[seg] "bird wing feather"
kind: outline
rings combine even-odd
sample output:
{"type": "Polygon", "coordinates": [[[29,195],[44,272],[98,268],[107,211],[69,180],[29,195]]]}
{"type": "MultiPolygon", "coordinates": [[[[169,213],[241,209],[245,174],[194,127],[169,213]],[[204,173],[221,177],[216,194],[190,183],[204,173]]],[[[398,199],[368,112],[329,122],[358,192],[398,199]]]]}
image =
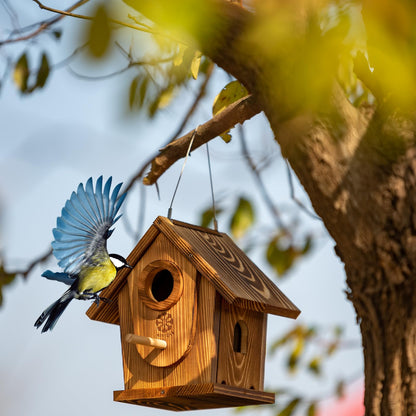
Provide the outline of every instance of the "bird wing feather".
{"type": "Polygon", "coordinates": [[[77,275],[84,265],[92,263],[95,256],[99,253],[107,254],[106,241],[112,233],[111,228],[121,215],[116,216],[127,194],[119,195],[121,183],[115,186],[110,196],[112,178],[110,177],[103,186],[103,177],[99,176],[94,189],[92,177],[87,180],[85,187],[82,183],[66,202],[60,216],[57,220],[57,226],[53,230],[54,240],[52,244],[54,256],[58,259],[58,264],[70,275],[77,275]]]}

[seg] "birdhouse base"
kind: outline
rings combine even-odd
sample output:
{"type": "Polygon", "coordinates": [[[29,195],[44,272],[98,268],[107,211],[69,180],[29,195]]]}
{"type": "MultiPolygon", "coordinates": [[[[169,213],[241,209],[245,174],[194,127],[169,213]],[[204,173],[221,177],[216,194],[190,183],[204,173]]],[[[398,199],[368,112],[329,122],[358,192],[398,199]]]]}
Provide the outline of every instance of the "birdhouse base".
{"type": "Polygon", "coordinates": [[[116,401],[139,405],[167,410],[178,411],[232,407],[265,404],[273,404],[275,401],[275,394],[266,392],[213,383],[200,384],[140,389],[132,389],[120,391],[114,391],[114,400],[116,401]]]}

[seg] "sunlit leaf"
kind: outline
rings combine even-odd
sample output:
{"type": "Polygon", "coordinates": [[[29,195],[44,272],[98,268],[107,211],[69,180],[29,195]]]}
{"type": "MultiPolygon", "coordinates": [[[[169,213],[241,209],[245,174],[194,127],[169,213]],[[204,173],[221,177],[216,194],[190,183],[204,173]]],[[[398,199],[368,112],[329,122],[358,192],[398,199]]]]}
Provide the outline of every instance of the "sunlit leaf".
{"type": "Polygon", "coordinates": [[[176,66],[178,66],[182,64],[184,60],[184,56],[185,52],[188,48],[188,47],[181,44],[180,44],[178,49],[178,53],[175,56],[173,63],[176,66]]]}
{"type": "Polygon", "coordinates": [[[294,261],[295,257],[295,253],[292,245],[287,248],[281,248],[278,239],[274,238],[269,244],[267,249],[266,256],[267,260],[279,276],[283,276],[291,267],[294,261]]]}
{"type": "Polygon", "coordinates": [[[90,25],[88,37],[88,49],[91,55],[95,58],[99,58],[103,57],[106,53],[110,44],[111,36],[111,29],[106,8],[103,4],[99,4],[97,8],[93,19],[90,25]]]}
{"type": "Polygon", "coordinates": [[[202,53],[198,51],[196,51],[191,63],[191,73],[192,77],[196,80],[198,76],[200,66],[202,55],[202,53]]]}
{"type": "Polygon", "coordinates": [[[294,347],[290,354],[287,362],[287,366],[290,372],[295,372],[297,369],[298,364],[301,356],[304,350],[304,341],[303,337],[299,337],[296,342],[294,347]]]}
{"type": "Polygon", "coordinates": [[[308,416],[315,416],[317,413],[317,407],[316,402],[313,402],[308,406],[306,414],[308,416]]]}
{"type": "Polygon", "coordinates": [[[294,414],[294,412],[301,401],[301,398],[297,397],[290,401],[277,415],[278,416],[290,416],[294,414]]]}
{"type": "MultiPolygon", "coordinates": [[[[241,98],[247,96],[248,92],[244,86],[238,81],[232,81],[223,88],[219,94],[215,97],[212,110],[213,115],[217,114],[224,110],[226,107],[235,102],[241,98]]],[[[231,136],[229,130],[219,135],[227,144],[231,140],[231,136]]]]}
{"type": "Polygon", "coordinates": [[[322,358],[317,356],[318,357],[315,357],[310,361],[308,365],[308,369],[314,374],[316,375],[320,375],[321,374],[321,370],[322,358]]]}
{"type": "Polygon", "coordinates": [[[333,355],[335,353],[339,346],[339,341],[334,341],[330,343],[329,344],[327,348],[326,353],[329,356],[333,355]]]}
{"type": "Polygon", "coordinates": [[[50,72],[50,68],[48,59],[46,54],[44,53],[43,53],[41,58],[41,62],[37,75],[36,83],[35,87],[43,88],[46,83],[47,80],[50,72]]]}
{"type": "Polygon", "coordinates": [[[213,115],[217,114],[223,110],[228,106],[243,97],[247,95],[248,93],[246,89],[240,82],[235,80],[226,85],[216,97],[215,97],[212,110],[213,115]]]}
{"type": "Polygon", "coordinates": [[[23,53],[18,60],[15,66],[13,74],[13,79],[15,83],[19,90],[23,93],[27,92],[28,88],[28,80],[30,73],[28,63],[27,53],[23,53]]]}
{"type": "Polygon", "coordinates": [[[238,202],[237,206],[231,219],[230,226],[231,231],[233,235],[237,238],[242,237],[248,229],[253,223],[255,218],[254,210],[250,202],[246,198],[241,197],[238,202]]]}

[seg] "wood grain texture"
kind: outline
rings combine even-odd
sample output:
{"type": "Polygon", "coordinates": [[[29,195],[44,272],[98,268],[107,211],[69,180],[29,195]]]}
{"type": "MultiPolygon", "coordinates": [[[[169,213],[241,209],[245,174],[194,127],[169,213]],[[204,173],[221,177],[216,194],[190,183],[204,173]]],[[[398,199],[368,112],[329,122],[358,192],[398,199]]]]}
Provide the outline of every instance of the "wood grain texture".
{"type": "Polygon", "coordinates": [[[226,234],[208,231],[200,227],[190,226],[182,222],[172,221],[163,217],[158,217],[154,224],[195,266],[201,273],[209,279],[224,298],[230,303],[254,310],[295,318],[299,315],[300,311],[276,286],[245,254],[226,234]]]}
{"type": "MultiPolygon", "coordinates": [[[[117,301],[118,299],[118,295],[127,281],[127,277],[132,270],[126,268],[119,271],[111,284],[101,292],[100,296],[101,296],[111,301],[109,302],[100,302],[98,307],[94,302],[85,314],[91,319],[114,324],[119,324],[119,313],[117,301]]],[[[152,225],[140,240],[126,259],[129,264],[134,267],[143,254],[148,248],[160,231],[152,225]]]]}
{"type": "Polygon", "coordinates": [[[121,340],[123,356],[124,378],[125,389],[134,389],[175,386],[176,385],[209,383],[215,381],[217,364],[218,318],[218,302],[215,289],[206,279],[199,278],[201,282],[198,289],[198,311],[196,325],[196,333],[193,345],[185,359],[169,367],[157,367],[152,365],[140,356],[135,345],[130,344],[125,341],[126,334],[134,332],[133,317],[131,312],[129,286],[125,285],[119,296],[119,305],[121,340]]]}
{"type": "MultiPolygon", "coordinates": [[[[239,307],[294,318],[298,316],[300,311],[252,261],[244,254],[226,234],[189,224],[161,217],[157,217],[152,225],[130,254],[126,260],[134,267],[161,231],[177,249],[190,261],[203,276],[210,280],[221,295],[229,302],[239,307]]],[[[120,271],[111,285],[102,291],[101,295],[111,301],[106,303],[102,302],[98,307],[94,304],[87,310],[87,315],[92,319],[115,324],[119,323],[117,300],[118,294],[127,280],[130,270],[126,269],[120,271]]]]}
{"type": "Polygon", "coordinates": [[[263,390],[264,374],[264,366],[265,358],[267,314],[239,308],[229,304],[226,300],[222,300],[218,361],[218,368],[217,383],[249,389],[259,390],[263,390]],[[234,351],[234,331],[235,325],[239,322],[247,327],[247,342],[244,349],[246,353],[234,351]]]}
{"type": "MultiPolygon", "coordinates": [[[[168,367],[184,359],[192,347],[195,337],[197,314],[197,282],[196,270],[193,266],[166,238],[163,234],[158,234],[151,247],[146,251],[129,276],[129,289],[131,310],[135,334],[165,340],[169,346],[163,350],[155,350],[154,348],[138,344],[136,346],[137,350],[143,359],[154,366],[161,367],[168,367]],[[150,306],[157,301],[148,297],[143,289],[144,283],[148,276],[144,271],[149,270],[149,266],[156,262],[160,265],[161,260],[164,264],[171,263],[182,273],[182,278],[176,281],[174,285],[181,285],[181,295],[179,299],[175,298],[175,302],[169,309],[161,310],[150,306]]],[[[167,299],[159,303],[166,305],[167,299]]]]}
{"type": "Polygon", "coordinates": [[[161,388],[143,389],[134,389],[122,391],[114,391],[114,401],[123,402],[168,410],[178,411],[204,409],[210,409],[274,403],[275,399],[274,393],[270,393],[228,386],[213,383],[184,385],[161,388]]]}

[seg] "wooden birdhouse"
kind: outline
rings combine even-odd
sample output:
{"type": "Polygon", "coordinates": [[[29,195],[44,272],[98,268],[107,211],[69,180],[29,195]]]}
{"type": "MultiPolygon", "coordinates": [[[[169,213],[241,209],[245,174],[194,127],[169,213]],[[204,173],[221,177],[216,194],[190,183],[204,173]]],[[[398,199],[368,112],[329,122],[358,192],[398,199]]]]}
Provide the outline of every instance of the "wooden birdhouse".
{"type": "Polygon", "coordinates": [[[226,234],[165,218],[159,216],[131,253],[127,260],[134,268],[120,271],[113,283],[102,292],[102,296],[110,300],[90,307],[86,314],[92,319],[120,325],[124,373],[124,390],[114,392],[114,400],[123,402],[171,410],[192,410],[274,403],[274,393],[263,392],[267,313],[296,319],[300,311],[259,269],[234,243],[226,234]]]}

